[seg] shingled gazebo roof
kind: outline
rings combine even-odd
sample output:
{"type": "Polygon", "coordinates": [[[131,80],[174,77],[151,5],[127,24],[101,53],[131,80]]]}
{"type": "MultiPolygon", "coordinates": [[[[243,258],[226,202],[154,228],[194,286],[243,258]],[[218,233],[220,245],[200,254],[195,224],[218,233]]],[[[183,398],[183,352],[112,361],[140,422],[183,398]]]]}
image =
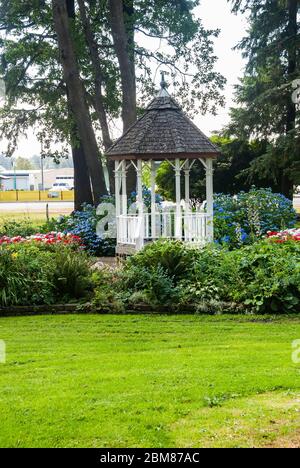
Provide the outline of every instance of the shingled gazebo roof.
{"type": "Polygon", "coordinates": [[[162,88],[158,96],[152,100],[145,112],[110,148],[106,154],[112,159],[154,159],[158,160],[167,159],[183,158],[215,157],[220,154],[219,149],[214,145],[210,141],[183,112],[174,99],[162,88]]]}

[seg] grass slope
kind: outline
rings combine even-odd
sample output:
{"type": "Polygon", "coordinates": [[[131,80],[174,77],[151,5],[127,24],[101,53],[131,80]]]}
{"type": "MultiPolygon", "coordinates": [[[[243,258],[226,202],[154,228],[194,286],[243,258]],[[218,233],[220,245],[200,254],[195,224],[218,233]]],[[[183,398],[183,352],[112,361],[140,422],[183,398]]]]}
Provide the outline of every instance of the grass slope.
{"type": "Polygon", "coordinates": [[[279,446],[299,443],[300,365],[293,364],[291,358],[291,341],[300,338],[300,318],[272,320],[242,317],[164,316],[88,316],[80,315],[7,318],[0,318],[0,338],[7,342],[7,364],[0,364],[0,447],[29,447],[194,447],[279,446]]]}

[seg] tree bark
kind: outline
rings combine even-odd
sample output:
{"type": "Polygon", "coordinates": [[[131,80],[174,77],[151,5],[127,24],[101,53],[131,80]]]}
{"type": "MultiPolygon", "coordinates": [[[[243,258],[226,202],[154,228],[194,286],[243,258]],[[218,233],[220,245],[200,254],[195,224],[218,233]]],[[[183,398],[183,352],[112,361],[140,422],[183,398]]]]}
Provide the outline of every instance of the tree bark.
{"type": "Polygon", "coordinates": [[[100,157],[89,111],[85,98],[85,93],[83,85],[81,81],[73,43],[69,26],[68,14],[65,0],[52,0],[52,7],[55,31],[57,35],[61,62],[63,70],[64,79],[68,89],[71,108],[74,114],[74,117],[85,156],[90,176],[94,205],[98,204],[102,195],[107,193],[100,157]]]}
{"type": "MultiPolygon", "coordinates": [[[[134,49],[134,24],[132,19],[134,11],[133,4],[133,0],[108,0],[110,24],[114,46],[119,65],[122,85],[122,109],[123,131],[126,132],[129,127],[137,120],[136,98],[136,85],[135,72],[134,49]]],[[[133,166],[130,166],[127,172],[127,192],[129,196],[132,191],[136,190],[136,172],[133,166]]]]}
{"type": "Polygon", "coordinates": [[[122,87],[122,110],[123,130],[124,132],[137,120],[136,101],[136,83],[135,74],[134,51],[134,31],[130,17],[133,13],[133,2],[128,0],[108,0],[110,24],[114,45],[114,46],[117,57],[119,63],[122,87]]]}
{"type": "MultiPolygon", "coordinates": [[[[93,68],[94,76],[95,96],[93,96],[93,105],[97,113],[101,128],[104,150],[107,151],[113,143],[111,138],[108,124],[106,111],[103,98],[102,89],[103,78],[102,73],[102,69],[98,51],[98,45],[88,17],[84,0],[78,0],[79,10],[85,36],[85,40],[88,48],[93,68]]],[[[114,193],[114,162],[107,158],[106,162],[109,174],[110,188],[110,193],[114,193]]]]}
{"type": "MultiPolygon", "coordinates": [[[[75,211],[80,211],[83,204],[93,204],[93,199],[89,174],[85,156],[82,144],[79,139],[78,135],[78,131],[75,124],[73,124],[72,129],[71,141],[77,140],[79,144],[71,143],[72,149],[72,154],[74,169],[74,193],[75,197],[74,204],[75,211]]],[[[67,13],[70,20],[75,20],[75,5],[74,0],[66,0],[67,13]]],[[[71,119],[74,119],[69,96],[68,88],[66,86],[66,92],[68,107],[68,111],[71,119]]]]}
{"type": "Polygon", "coordinates": [[[94,106],[98,116],[101,128],[103,140],[103,144],[105,151],[112,145],[112,141],[110,135],[107,119],[106,110],[104,104],[102,90],[102,85],[103,81],[102,70],[101,64],[98,52],[98,45],[91,27],[91,24],[88,17],[84,0],[78,0],[79,7],[81,20],[83,27],[85,38],[92,64],[94,73],[95,95],[94,102],[94,106]]]}
{"type": "Polygon", "coordinates": [[[72,147],[72,154],[74,166],[74,179],[75,201],[74,206],[76,211],[80,211],[82,209],[82,205],[86,203],[89,204],[93,204],[93,198],[91,188],[90,180],[87,167],[83,147],[81,143],[78,147],[72,147]]]}
{"type": "MultiPolygon", "coordinates": [[[[297,69],[297,55],[296,38],[298,31],[297,17],[298,9],[298,0],[288,0],[288,17],[289,17],[287,29],[288,43],[288,78],[290,82],[295,78],[295,74],[297,69]]],[[[289,155],[284,155],[284,167],[281,179],[281,192],[287,197],[293,199],[293,183],[290,177],[285,171],[288,165],[289,155]]],[[[295,129],[296,117],[296,106],[289,95],[287,104],[286,127],[286,133],[288,133],[295,129]]]]}

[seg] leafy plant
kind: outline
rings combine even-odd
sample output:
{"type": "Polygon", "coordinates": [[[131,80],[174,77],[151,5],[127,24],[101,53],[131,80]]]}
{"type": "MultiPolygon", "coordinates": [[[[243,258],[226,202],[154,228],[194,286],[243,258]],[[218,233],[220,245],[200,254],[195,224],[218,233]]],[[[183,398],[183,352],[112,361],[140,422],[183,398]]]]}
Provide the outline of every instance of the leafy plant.
{"type": "Polygon", "coordinates": [[[177,240],[171,241],[162,239],[148,245],[140,252],[128,259],[125,268],[133,268],[135,267],[147,269],[152,271],[161,268],[168,276],[174,280],[175,284],[186,276],[190,271],[193,266],[194,260],[197,255],[197,250],[191,248],[187,246],[182,242],[177,240]]]}
{"type": "Polygon", "coordinates": [[[92,304],[93,308],[99,309],[103,312],[108,312],[112,313],[115,312],[119,313],[124,311],[124,295],[120,293],[117,283],[117,275],[113,271],[108,268],[103,267],[103,269],[95,271],[92,276],[93,283],[94,287],[94,291],[92,300],[92,304]]]}
{"type": "MultiPolygon", "coordinates": [[[[202,311],[205,303],[209,309],[213,301],[217,300],[232,305],[236,310],[240,309],[240,305],[244,305],[244,311],[262,313],[271,312],[294,312],[300,310],[300,247],[298,243],[292,241],[281,244],[273,243],[266,240],[231,251],[222,248],[205,248],[199,252],[199,256],[196,261],[192,276],[186,281],[180,283],[181,297],[181,304],[200,304],[202,311]]],[[[227,311],[227,306],[222,308],[227,311]]]]}
{"type": "Polygon", "coordinates": [[[29,218],[25,218],[22,220],[6,220],[0,223],[0,237],[3,236],[13,237],[17,236],[26,237],[34,234],[39,231],[39,226],[35,225],[29,218]]]}
{"type": "Polygon", "coordinates": [[[199,250],[190,249],[176,241],[161,241],[149,246],[128,260],[115,285],[126,303],[141,301],[152,304],[156,309],[160,306],[168,305],[172,310],[177,309],[182,310],[186,307],[191,306],[199,312],[213,313],[232,312],[252,312],[263,313],[272,312],[279,313],[300,311],[300,243],[293,241],[288,241],[279,244],[267,240],[263,240],[234,250],[229,250],[221,246],[211,245],[199,250]]]}
{"type": "Polygon", "coordinates": [[[248,192],[241,192],[234,196],[219,194],[215,195],[214,212],[214,220],[215,236],[216,242],[234,247],[240,247],[241,245],[250,243],[260,238],[269,231],[278,231],[282,229],[290,228],[294,226],[296,222],[296,214],[292,202],[281,194],[272,193],[271,189],[257,189],[254,187],[248,192]]]}
{"type": "Polygon", "coordinates": [[[69,216],[62,216],[53,224],[53,219],[51,222],[52,229],[79,236],[82,240],[88,252],[93,255],[100,256],[115,256],[115,247],[116,241],[115,239],[103,238],[97,235],[96,230],[97,223],[104,217],[96,214],[96,208],[90,205],[85,205],[82,211],[75,211],[69,216]]]}
{"type": "Polygon", "coordinates": [[[0,246],[0,306],[23,305],[51,304],[63,301],[83,298],[92,290],[91,275],[89,267],[89,261],[85,253],[81,251],[73,251],[72,246],[61,244],[49,244],[33,242],[9,244],[0,246]]]}
{"type": "Polygon", "coordinates": [[[90,292],[92,292],[92,282],[90,268],[90,263],[86,255],[83,251],[78,251],[75,255],[71,248],[60,248],[59,246],[55,246],[53,253],[54,254],[55,268],[51,280],[54,286],[56,296],[64,300],[84,298],[90,292]]]}
{"type": "Polygon", "coordinates": [[[54,302],[54,286],[49,279],[52,275],[54,267],[54,263],[50,252],[41,251],[38,246],[28,244],[25,246],[20,244],[0,248],[0,306],[39,304],[43,303],[48,304],[54,302]]]}
{"type": "Polygon", "coordinates": [[[168,274],[160,264],[149,268],[141,266],[132,266],[124,271],[120,278],[120,285],[121,289],[127,291],[127,302],[131,303],[136,301],[136,293],[142,293],[146,299],[146,303],[153,305],[155,307],[158,305],[169,306],[173,306],[176,301],[177,293],[173,278],[168,275],[168,274]]]}

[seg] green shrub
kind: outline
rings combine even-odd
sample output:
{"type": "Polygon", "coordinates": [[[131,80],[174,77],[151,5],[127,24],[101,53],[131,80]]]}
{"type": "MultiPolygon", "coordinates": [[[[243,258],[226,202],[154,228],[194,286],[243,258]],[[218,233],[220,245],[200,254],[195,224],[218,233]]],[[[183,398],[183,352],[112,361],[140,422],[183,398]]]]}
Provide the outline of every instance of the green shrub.
{"type": "Polygon", "coordinates": [[[130,304],[139,302],[145,302],[152,305],[155,309],[166,305],[173,310],[182,310],[186,307],[191,306],[198,311],[211,313],[230,312],[249,312],[266,313],[275,312],[280,313],[300,311],[300,244],[295,242],[287,242],[283,244],[271,243],[266,240],[235,250],[228,250],[219,246],[207,246],[200,250],[190,249],[180,243],[171,241],[161,241],[147,247],[127,261],[114,286],[124,303],[130,304]]]}
{"type": "Polygon", "coordinates": [[[130,265],[130,267],[125,269],[123,273],[120,274],[119,281],[119,287],[122,291],[126,291],[126,297],[123,298],[132,304],[137,301],[137,293],[144,296],[146,303],[155,307],[158,305],[171,306],[176,302],[177,292],[176,288],[174,284],[174,280],[162,266],[158,265],[148,268],[141,266],[130,265]]]}
{"type": "Polygon", "coordinates": [[[272,193],[271,189],[258,189],[254,187],[248,192],[241,192],[234,196],[222,194],[216,194],[214,202],[214,222],[215,238],[218,243],[228,245],[231,247],[240,247],[244,244],[248,244],[260,238],[269,231],[277,231],[288,228],[294,227],[296,222],[296,213],[293,207],[293,203],[282,194],[272,193]]]}
{"type": "Polygon", "coordinates": [[[123,312],[125,309],[124,305],[125,299],[124,295],[120,289],[117,281],[118,275],[110,269],[104,267],[103,269],[95,271],[92,276],[94,287],[94,292],[93,296],[92,303],[93,308],[99,309],[103,312],[123,312]]]}
{"type": "Polygon", "coordinates": [[[207,247],[200,251],[193,271],[193,275],[188,281],[180,282],[181,304],[189,303],[208,304],[213,300],[235,304],[239,310],[239,305],[244,305],[244,311],[261,313],[270,312],[288,312],[300,310],[300,246],[293,242],[288,242],[284,244],[274,244],[267,241],[263,241],[247,246],[238,250],[228,251],[224,249],[207,247]]]}
{"type": "Polygon", "coordinates": [[[256,312],[281,312],[300,311],[300,246],[293,242],[288,242],[284,244],[274,244],[264,241],[245,248],[242,252],[236,251],[232,252],[228,255],[227,264],[231,265],[231,278],[234,280],[232,273],[238,268],[238,275],[228,288],[228,294],[234,301],[243,303],[249,309],[256,312]]]}
{"type": "Polygon", "coordinates": [[[0,237],[3,236],[13,237],[18,236],[25,237],[30,236],[39,232],[40,228],[37,224],[32,222],[32,220],[28,218],[25,218],[21,220],[5,220],[0,223],[0,237]]]}
{"type": "Polygon", "coordinates": [[[75,251],[68,245],[53,245],[31,242],[17,244],[11,244],[0,247],[0,306],[52,304],[62,301],[83,298],[92,290],[91,275],[89,268],[89,262],[84,252],[75,251]]]}
{"type": "Polygon", "coordinates": [[[139,268],[140,269],[150,270],[154,272],[159,268],[165,272],[168,277],[174,280],[175,284],[184,278],[189,274],[192,267],[197,256],[197,250],[191,248],[185,245],[183,242],[175,240],[166,240],[162,239],[148,245],[140,252],[128,259],[125,269],[139,268]]]}
{"type": "Polygon", "coordinates": [[[0,248],[0,305],[5,306],[16,305],[49,304],[54,302],[54,286],[49,279],[53,275],[54,263],[50,252],[41,251],[37,245],[27,244],[26,247],[23,245],[13,245],[0,248]]]}

